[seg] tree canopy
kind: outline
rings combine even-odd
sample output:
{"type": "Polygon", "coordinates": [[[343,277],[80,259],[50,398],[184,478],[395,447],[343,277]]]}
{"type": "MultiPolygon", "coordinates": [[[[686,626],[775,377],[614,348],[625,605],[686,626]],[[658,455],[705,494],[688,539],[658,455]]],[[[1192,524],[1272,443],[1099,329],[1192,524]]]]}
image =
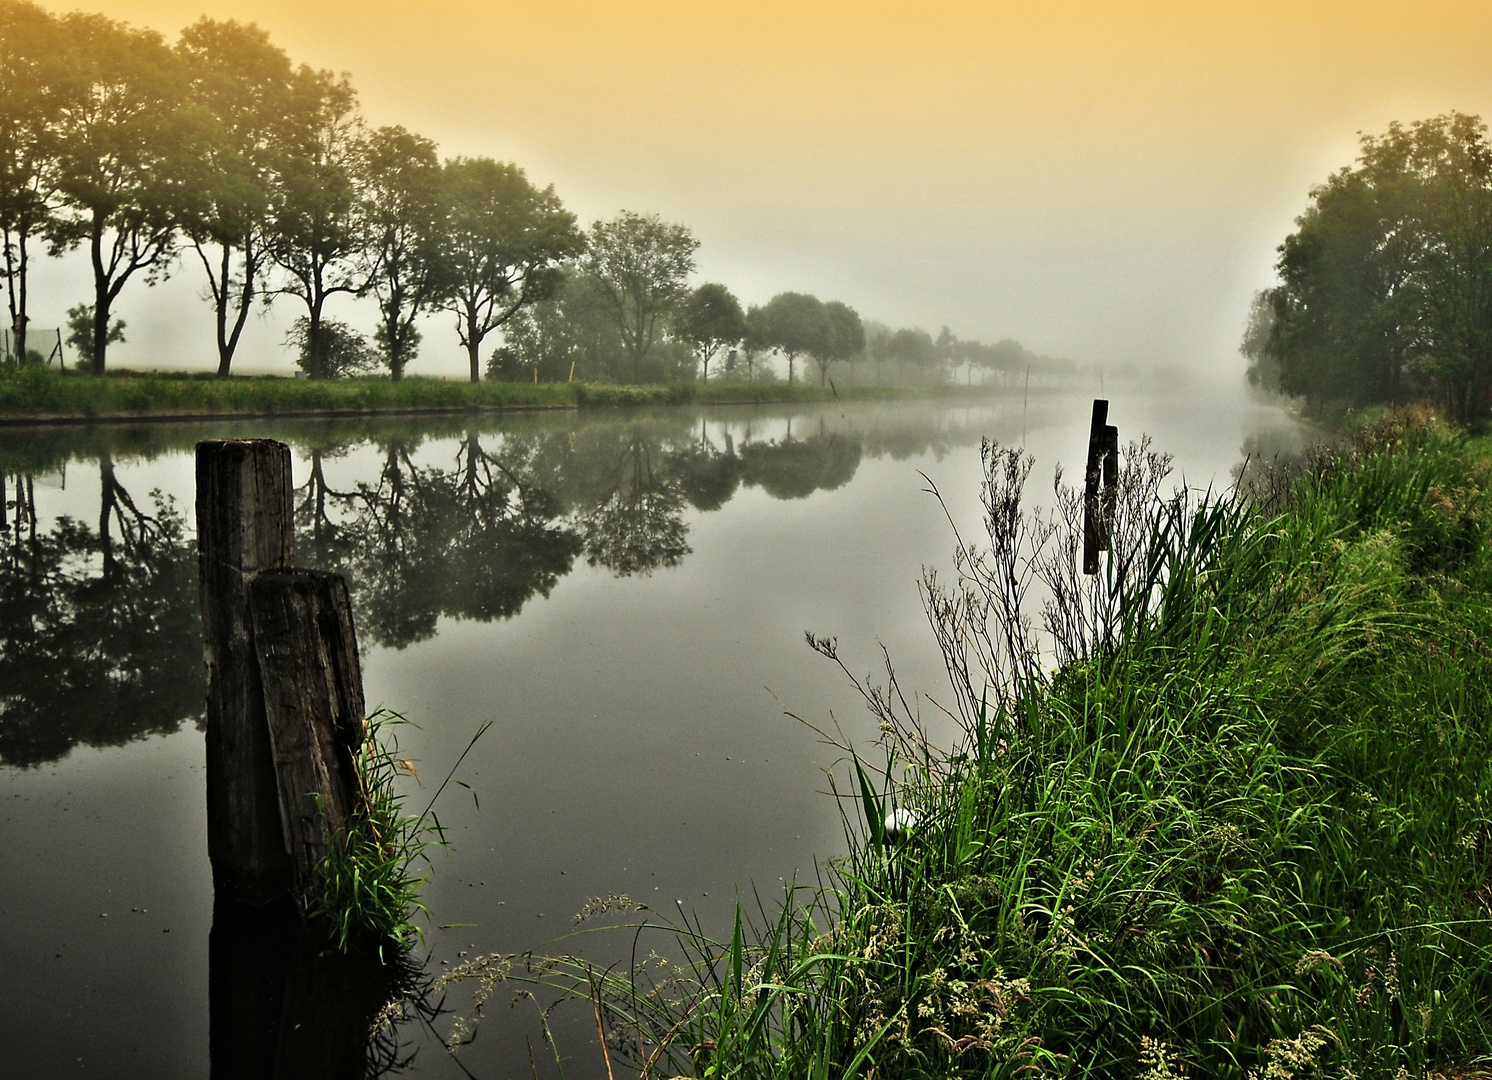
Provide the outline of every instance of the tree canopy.
{"type": "Polygon", "coordinates": [[[1309,206],[1278,250],[1278,284],[1257,296],[1241,348],[1251,361],[1250,378],[1255,384],[1303,397],[1315,412],[1428,396],[1440,401],[1450,414],[1465,421],[1486,411],[1492,391],[1492,152],[1485,125],[1475,116],[1452,113],[1405,126],[1395,123],[1381,136],[1363,136],[1357,165],[1340,170],[1311,192],[1309,206]]]}

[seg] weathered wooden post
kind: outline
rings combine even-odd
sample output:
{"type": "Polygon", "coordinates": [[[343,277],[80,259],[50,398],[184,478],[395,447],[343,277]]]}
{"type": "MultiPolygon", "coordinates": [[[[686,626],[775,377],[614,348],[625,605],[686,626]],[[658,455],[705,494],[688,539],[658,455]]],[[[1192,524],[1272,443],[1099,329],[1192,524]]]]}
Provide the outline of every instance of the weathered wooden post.
{"type": "Polygon", "coordinates": [[[1083,569],[1084,575],[1095,575],[1099,567],[1099,552],[1111,550],[1111,530],[1117,502],[1118,468],[1118,428],[1107,424],[1108,400],[1094,399],[1085,475],[1083,569]],[[1101,481],[1103,488],[1101,502],[1099,487],[1101,481]]]}
{"type": "Polygon", "coordinates": [[[293,888],[298,901],[305,900],[329,839],[342,835],[359,798],[353,755],[362,739],[365,707],[348,588],[339,575],[292,567],[291,477],[289,447],[266,439],[199,443],[197,453],[200,580],[208,679],[207,773],[209,853],[218,889],[237,900],[260,904],[293,888]]]}
{"type": "Polygon", "coordinates": [[[199,442],[196,453],[196,514],[198,527],[200,603],[203,617],[205,658],[208,671],[206,754],[209,853],[216,890],[243,902],[262,903],[290,889],[293,872],[282,829],[278,789],[248,606],[248,582],[260,572],[289,568],[293,552],[290,451],[286,445],[268,439],[199,442]]]}

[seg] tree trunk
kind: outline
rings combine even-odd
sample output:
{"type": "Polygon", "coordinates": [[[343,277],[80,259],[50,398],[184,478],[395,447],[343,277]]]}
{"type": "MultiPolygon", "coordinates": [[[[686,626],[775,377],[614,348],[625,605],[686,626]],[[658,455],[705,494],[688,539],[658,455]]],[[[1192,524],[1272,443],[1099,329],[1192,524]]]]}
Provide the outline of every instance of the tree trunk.
{"type": "Polygon", "coordinates": [[[468,352],[470,369],[470,382],[475,383],[480,382],[480,360],[479,356],[480,344],[480,338],[473,333],[469,331],[466,346],[468,352]]]}

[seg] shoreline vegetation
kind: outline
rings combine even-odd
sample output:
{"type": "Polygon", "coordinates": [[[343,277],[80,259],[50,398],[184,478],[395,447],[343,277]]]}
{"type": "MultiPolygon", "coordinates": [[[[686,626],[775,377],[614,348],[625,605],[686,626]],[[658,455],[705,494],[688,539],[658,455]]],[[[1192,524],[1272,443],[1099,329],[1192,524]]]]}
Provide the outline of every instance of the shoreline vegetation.
{"type": "Polygon", "coordinates": [[[925,571],[921,593],[952,684],[930,698],[898,685],[889,657],[881,680],[856,679],[834,640],[809,633],[808,644],[853,679],[882,734],[869,757],[835,728],[821,735],[843,755],[829,779],[844,811],[849,853],[774,902],[759,895],[725,942],[613,896],[602,908],[637,913],[623,932],[645,962],[600,970],[578,956],[480,956],[440,980],[476,986],[474,1009],[453,1028],[453,1052],[489,1000],[534,982],[580,998],[606,1036],[594,1052],[646,1076],[1075,1077],[1448,1080],[1485,1076],[1492,1059],[1492,562],[1492,443],[1413,411],[1393,413],[1293,462],[1250,466],[1230,495],[1164,494],[1170,459],[1136,443],[1125,452],[1107,572],[1092,579],[1076,575],[1082,495],[1061,485],[1050,517],[1021,506],[1032,460],[1022,451],[984,445],[985,537],[960,538],[951,576],[925,571]],[[932,712],[957,723],[955,744],[940,749],[927,734],[932,712]],[[1055,597],[1039,614],[1021,610],[1033,584],[1055,597]],[[644,932],[683,963],[650,954],[644,932]]]}
{"type": "Polygon", "coordinates": [[[313,380],[266,376],[217,377],[209,374],[114,371],[98,378],[35,367],[0,369],[0,426],[249,417],[275,417],[595,408],[693,404],[712,405],[812,402],[839,400],[893,400],[985,398],[1011,389],[992,385],[848,386],[776,382],[727,382],[624,385],[571,382],[544,383],[451,381],[410,376],[396,383],[386,378],[313,380]]]}

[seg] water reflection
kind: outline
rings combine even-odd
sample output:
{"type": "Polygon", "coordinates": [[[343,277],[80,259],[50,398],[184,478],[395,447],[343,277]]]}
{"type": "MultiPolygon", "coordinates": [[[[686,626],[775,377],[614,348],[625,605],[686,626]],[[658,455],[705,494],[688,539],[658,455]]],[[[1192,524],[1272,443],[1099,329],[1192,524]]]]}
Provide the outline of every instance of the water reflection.
{"type": "Polygon", "coordinates": [[[112,457],[105,452],[97,460],[100,483],[97,529],[66,515],[45,531],[38,530],[34,477],[11,477],[7,527],[0,544],[0,763],[30,767],[62,757],[75,745],[110,746],[177,729],[183,721],[200,717],[205,687],[198,614],[195,546],[173,501],[156,495],[147,511],[117,478],[112,457]]]}
{"type": "Polygon", "coordinates": [[[376,1021],[388,1001],[397,997],[411,1002],[429,1018],[438,1008],[427,1003],[415,984],[428,979],[406,954],[386,965],[374,954],[356,951],[345,954],[323,949],[323,940],[306,929],[288,897],[257,908],[220,898],[215,901],[209,944],[209,1049],[212,1080],[356,1080],[387,1075],[407,1064],[411,1054],[401,1043],[396,1028],[376,1021]]]}
{"type": "MultiPolygon", "coordinates": [[[[432,638],[442,617],[486,622],[514,617],[534,596],[545,597],[579,560],[619,576],[645,575],[679,565],[689,556],[689,513],[718,512],[745,486],[786,501],[841,488],[854,477],[864,456],[902,456],[977,442],[989,411],[929,408],[863,415],[850,422],[826,411],[808,419],[790,414],[733,424],[682,411],[603,418],[314,424],[255,431],[284,439],[306,460],[295,496],[298,562],[349,576],[361,635],[366,643],[399,648],[432,638]]],[[[47,431],[0,440],[0,763],[26,767],[60,759],[75,745],[113,746],[201,720],[204,685],[197,605],[195,544],[175,500],[155,490],[143,497],[122,481],[115,460],[169,462],[190,455],[197,439],[246,434],[227,424],[47,431]],[[63,501],[71,514],[37,505],[36,476],[71,468],[78,486],[80,462],[99,479],[95,526],[84,521],[75,496],[63,501]]]]}

